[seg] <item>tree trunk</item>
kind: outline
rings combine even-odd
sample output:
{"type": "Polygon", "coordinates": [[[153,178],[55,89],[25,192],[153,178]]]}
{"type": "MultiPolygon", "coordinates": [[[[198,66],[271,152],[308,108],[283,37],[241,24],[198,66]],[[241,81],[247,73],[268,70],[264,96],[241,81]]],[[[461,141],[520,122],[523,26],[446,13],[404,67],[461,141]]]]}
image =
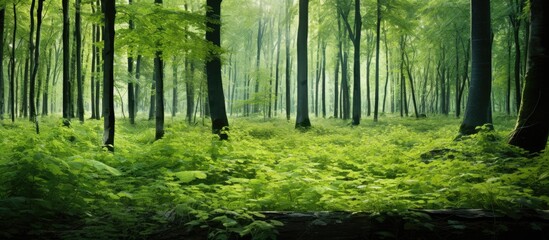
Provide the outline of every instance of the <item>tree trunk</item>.
{"type": "MultiPolygon", "coordinates": [[[[135,108],[136,107],[135,100],[135,93],[133,75],[134,77],[134,61],[133,57],[134,51],[133,46],[130,46],[130,50],[128,52],[128,60],[127,58],[128,64],[127,68],[128,72],[128,86],[127,84],[128,92],[128,108],[130,124],[135,124],[135,117],[136,113],[135,108]]],[[[132,31],[135,29],[133,19],[130,18],[129,23],[129,30],[132,31]]],[[[130,5],[132,4],[132,0],[128,0],[128,4],[130,5]]]]}
{"type": "Polygon", "coordinates": [[[44,0],[39,0],[38,4],[37,15],[37,19],[36,34],[34,50],[34,63],[30,83],[30,118],[35,124],[36,133],[39,134],[39,126],[37,116],[35,97],[35,83],[38,72],[40,52],[40,39],[42,20],[42,16],[43,4],[44,0]]]}
{"type": "Polygon", "coordinates": [[[52,50],[50,48],[48,51],[46,75],[44,86],[44,90],[42,96],[42,116],[47,116],[49,113],[48,109],[49,99],[49,87],[51,75],[52,50]]]}
{"type": "Polygon", "coordinates": [[[4,119],[5,108],[5,104],[4,99],[5,99],[4,88],[5,90],[4,83],[4,73],[3,69],[4,69],[3,65],[4,57],[4,31],[5,27],[4,26],[6,5],[2,6],[0,6],[1,7],[0,12],[0,61],[0,120],[4,119]]]}
{"type": "Polygon", "coordinates": [[[386,77],[384,90],[384,94],[382,106],[382,113],[385,113],[386,102],[387,94],[387,90],[389,82],[389,54],[387,38],[387,31],[384,23],[384,41],[385,51],[386,69],[386,77]]]}
{"type": "Polygon", "coordinates": [[[104,125],[103,144],[109,151],[114,152],[115,123],[114,100],[114,49],[115,27],[115,18],[116,12],[115,5],[115,1],[107,0],[101,0],[101,5],[104,16],[104,33],[103,37],[104,45],[104,61],[103,69],[104,67],[103,84],[103,101],[105,101],[103,112],[104,118],[104,125]]]}
{"type": "Polygon", "coordinates": [[[178,101],[179,103],[178,96],[178,65],[177,60],[174,56],[173,58],[172,67],[173,86],[172,93],[172,117],[175,117],[178,111],[178,101]]]}
{"type": "Polygon", "coordinates": [[[75,33],[76,55],[76,69],[77,91],[77,115],[80,121],[80,122],[84,122],[84,111],[83,90],[82,62],[83,61],[82,56],[81,46],[82,42],[81,25],[81,5],[80,0],[76,0],[75,3],[75,33]]]}
{"type": "MultiPolygon", "coordinates": [[[[96,107],[95,109],[96,113],[95,115],[97,120],[101,119],[100,108],[100,99],[102,99],[101,94],[100,88],[101,84],[100,78],[96,75],[95,94],[95,103],[96,107]]],[[[101,57],[103,56],[103,50],[101,50],[97,47],[95,48],[96,52],[96,66],[95,73],[97,74],[102,71],[102,66],[101,61],[102,61],[101,57]]],[[[95,42],[97,43],[101,40],[102,36],[101,37],[102,33],[100,26],[96,24],[96,31],[95,42]]],[[[100,6],[99,0],[97,0],[96,4],[99,8],[100,6]]]]}
{"type": "Polygon", "coordinates": [[[28,97],[29,90],[28,92],[29,78],[29,65],[30,59],[30,55],[26,57],[24,67],[23,81],[23,85],[21,91],[21,99],[20,116],[25,117],[25,119],[28,115],[28,97]]]}
{"type": "MultiPolygon", "coordinates": [[[[227,118],[223,88],[221,69],[222,67],[219,53],[210,50],[210,57],[206,62],[206,67],[208,91],[208,99],[210,110],[210,115],[212,123],[212,132],[220,137],[221,141],[228,139],[228,135],[226,131],[228,131],[229,123],[227,118]]],[[[208,9],[206,13],[206,18],[214,21],[207,21],[206,26],[213,31],[206,31],[206,41],[211,42],[214,46],[221,47],[221,25],[218,23],[221,22],[221,4],[222,0],[207,0],[208,9]]]]}
{"type": "Polygon", "coordinates": [[[490,2],[482,0],[471,0],[471,14],[472,18],[471,27],[472,49],[472,77],[464,119],[460,128],[460,135],[467,135],[474,134],[478,131],[477,127],[487,124],[493,124],[490,118],[491,112],[490,103],[491,81],[491,48],[490,13],[490,2]]]}
{"type": "Polygon", "coordinates": [[[327,114],[326,103],[326,49],[327,45],[325,41],[323,44],[322,51],[322,99],[321,103],[322,111],[322,117],[325,118],[326,118],[327,114]]]}
{"type": "Polygon", "coordinates": [[[69,92],[71,91],[70,78],[70,69],[69,65],[70,53],[70,31],[69,8],[69,0],[62,0],[63,18],[63,35],[62,33],[63,43],[63,88],[62,90],[63,94],[63,118],[68,121],[65,121],[65,125],[69,125],[71,123],[67,120],[70,120],[70,96],[69,92]]]}
{"type": "Polygon", "coordinates": [[[149,117],[148,118],[149,121],[153,120],[154,116],[155,116],[156,106],[156,97],[155,99],[157,75],[156,70],[157,72],[156,66],[153,71],[153,79],[151,84],[150,95],[149,117]]]}
{"type": "Polygon", "coordinates": [[[546,70],[549,66],[549,52],[547,48],[549,40],[549,19],[545,14],[549,4],[544,0],[531,0],[530,31],[528,54],[527,70],[522,102],[517,122],[509,143],[513,145],[518,146],[531,152],[539,152],[546,148],[549,131],[549,84],[546,80],[546,70]]]}
{"type": "Polygon", "coordinates": [[[194,65],[191,61],[190,63],[187,57],[185,60],[186,75],[185,79],[186,89],[186,100],[187,104],[186,115],[187,121],[190,125],[191,124],[193,120],[194,106],[195,108],[194,100],[195,96],[194,91],[193,77],[194,73],[194,65]]]}
{"type": "MultiPolygon", "coordinates": [[[[157,140],[161,139],[164,135],[164,83],[163,78],[164,73],[163,71],[164,67],[164,63],[162,57],[161,59],[162,54],[162,50],[157,50],[155,54],[154,62],[155,76],[155,102],[156,106],[155,111],[155,118],[156,128],[155,139],[157,140]]],[[[162,0],[155,0],[155,3],[162,4],[162,0]]]]}
{"type": "Polygon", "coordinates": [[[286,106],[286,118],[289,122],[290,119],[291,113],[291,96],[290,75],[291,71],[290,58],[291,60],[290,51],[290,27],[291,7],[290,9],[291,0],[286,0],[286,5],[285,3],[286,9],[286,30],[285,43],[286,59],[285,78],[286,106]]]}
{"type": "Polygon", "coordinates": [[[299,0],[299,20],[297,40],[297,62],[298,76],[297,80],[298,84],[298,95],[296,123],[295,126],[297,128],[309,128],[311,125],[309,117],[308,100],[308,68],[307,49],[308,27],[308,0],[299,0]]]}
{"type": "MultiPolygon", "coordinates": [[[[96,75],[96,60],[97,56],[96,43],[96,25],[92,23],[92,57],[91,74],[90,85],[91,107],[91,119],[96,119],[96,108],[98,107],[95,100],[98,96],[97,97],[95,93],[96,75]]],[[[91,2],[92,14],[95,14],[95,9],[94,4],[95,3],[91,2]]]]}
{"type": "Polygon", "coordinates": [[[377,13],[376,34],[376,57],[375,82],[375,86],[374,107],[374,122],[378,122],[379,96],[379,66],[380,36],[381,14],[381,4],[380,0],[377,0],[377,13]]]}

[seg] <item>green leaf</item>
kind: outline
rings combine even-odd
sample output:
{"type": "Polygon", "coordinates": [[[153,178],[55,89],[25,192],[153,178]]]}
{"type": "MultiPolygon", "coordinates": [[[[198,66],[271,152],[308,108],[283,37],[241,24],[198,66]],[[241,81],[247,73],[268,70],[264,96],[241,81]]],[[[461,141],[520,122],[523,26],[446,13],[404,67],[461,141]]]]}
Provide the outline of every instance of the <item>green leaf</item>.
{"type": "Polygon", "coordinates": [[[207,174],[202,171],[182,171],[174,173],[175,176],[180,179],[180,181],[184,183],[188,183],[193,181],[196,179],[205,179],[207,176],[207,174]]]}

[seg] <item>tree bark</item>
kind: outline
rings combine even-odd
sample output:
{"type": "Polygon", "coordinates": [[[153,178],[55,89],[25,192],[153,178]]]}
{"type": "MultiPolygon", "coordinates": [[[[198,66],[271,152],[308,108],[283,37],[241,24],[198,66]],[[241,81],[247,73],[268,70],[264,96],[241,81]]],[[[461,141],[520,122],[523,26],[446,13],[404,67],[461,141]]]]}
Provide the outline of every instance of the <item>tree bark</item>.
{"type": "Polygon", "coordinates": [[[472,76],[468,99],[464,118],[459,131],[460,135],[467,135],[474,134],[478,132],[477,128],[486,124],[491,128],[492,121],[491,120],[490,96],[491,88],[491,43],[490,10],[490,2],[482,0],[471,0],[471,15],[472,19],[471,26],[472,50],[472,76]]]}
{"type": "MultiPolygon", "coordinates": [[[[208,91],[208,99],[210,110],[210,115],[212,123],[212,132],[220,137],[221,140],[228,140],[228,135],[226,131],[228,131],[229,123],[227,118],[225,104],[222,81],[221,64],[220,54],[210,50],[210,55],[206,63],[206,67],[208,91]]],[[[213,30],[206,32],[206,41],[212,42],[214,46],[221,47],[221,6],[222,0],[207,0],[207,5],[209,9],[206,13],[207,22],[206,24],[208,28],[213,30]]]]}
{"type": "Polygon", "coordinates": [[[509,143],[527,150],[531,152],[539,152],[546,148],[549,131],[549,84],[546,80],[546,70],[549,66],[549,52],[547,48],[549,41],[549,19],[546,15],[546,10],[549,6],[548,2],[543,0],[531,0],[530,31],[528,54],[527,70],[523,95],[523,99],[516,126],[511,136],[509,143]]]}
{"type": "Polygon", "coordinates": [[[4,73],[3,69],[4,69],[3,65],[4,57],[4,31],[5,13],[6,5],[2,6],[0,6],[1,7],[0,12],[0,61],[0,120],[4,120],[5,106],[4,81],[4,73]]]}
{"type": "Polygon", "coordinates": [[[63,18],[63,31],[62,36],[63,40],[63,76],[62,74],[63,82],[63,90],[62,88],[63,96],[63,118],[68,121],[64,121],[67,126],[71,123],[67,120],[70,120],[70,96],[69,92],[71,91],[70,76],[70,69],[69,65],[70,53],[70,32],[69,9],[69,0],[62,0],[63,18]]]}
{"type": "Polygon", "coordinates": [[[104,118],[104,125],[103,144],[109,151],[114,152],[115,123],[114,100],[114,51],[115,29],[115,18],[116,12],[115,5],[115,1],[107,0],[101,0],[101,5],[104,16],[104,33],[103,37],[104,45],[103,70],[104,68],[103,83],[103,101],[105,101],[103,112],[104,118]]]}
{"type": "Polygon", "coordinates": [[[295,126],[297,128],[309,128],[311,125],[309,117],[308,100],[308,68],[307,49],[308,27],[308,0],[299,0],[299,20],[297,40],[297,62],[298,76],[297,80],[298,84],[298,95],[296,123],[295,126]]]}
{"type": "Polygon", "coordinates": [[[381,4],[380,0],[377,0],[377,9],[376,36],[376,57],[375,82],[375,86],[374,107],[374,122],[378,122],[379,96],[379,62],[380,40],[380,36],[381,14],[381,4]]]}
{"type": "MultiPolygon", "coordinates": [[[[157,140],[161,139],[164,135],[164,83],[163,79],[164,71],[163,73],[164,66],[164,62],[162,58],[162,50],[157,50],[155,54],[154,62],[155,74],[155,102],[156,106],[155,111],[155,118],[156,128],[155,139],[157,140]]],[[[155,2],[161,4],[163,0],[155,0],[155,2]]]]}
{"type": "Polygon", "coordinates": [[[77,91],[77,115],[80,121],[80,122],[84,122],[84,112],[83,89],[82,63],[83,60],[82,57],[81,45],[82,43],[81,24],[81,0],[75,0],[75,33],[76,55],[76,69],[77,91]]]}
{"type": "MultiPolygon", "coordinates": [[[[136,113],[135,108],[136,106],[135,101],[135,97],[134,82],[133,78],[134,74],[134,61],[133,56],[134,52],[131,50],[133,50],[133,46],[131,46],[129,51],[128,52],[128,60],[127,58],[128,64],[127,68],[128,72],[128,86],[127,84],[128,92],[128,108],[130,124],[135,124],[135,117],[136,113]]],[[[132,18],[130,16],[129,25],[129,30],[132,31],[134,30],[134,23],[132,18]]],[[[130,5],[132,4],[132,0],[129,0],[128,3],[130,5]]]]}

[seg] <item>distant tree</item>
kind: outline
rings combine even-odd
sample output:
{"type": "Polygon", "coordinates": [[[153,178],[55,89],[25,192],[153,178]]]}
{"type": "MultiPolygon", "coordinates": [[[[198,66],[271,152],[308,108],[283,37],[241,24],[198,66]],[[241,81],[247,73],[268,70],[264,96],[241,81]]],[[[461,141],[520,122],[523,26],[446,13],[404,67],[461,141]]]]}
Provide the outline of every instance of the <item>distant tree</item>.
{"type": "Polygon", "coordinates": [[[311,126],[311,123],[308,114],[309,114],[308,103],[308,70],[307,49],[308,27],[308,0],[299,0],[299,21],[297,37],[297,67],[298,71],[297,82],[298,83],[297,90],[298,93],[297,104],[296,128],[307,128],[311,126]]]}
{"type": "Polygon", "coordinates": [[[490,2],[485,0],[471,0],[471,19],[472,57],[472,63],[471,84],[469,90],[469,94],[464,118],[459,131],[460,135],[468,135],[477,133],[477,127],[487,124],[491,127],[492,121],[491,114],[490,97],[492,81],[491,74],[492,65],[491,56],[491,35],[490,2]]]}
{"type": "MultiPolygon", "coordinates": [[[[220,139],[225,140],[229,138],[226,132],[229,126],[229,123],[227,118],[223,91],[220,52],[216,49],[211,49],[206,61],[206,69],[208,92],[208,99],[210,110],[210,115],[212,123],[212,132],[219,135],[220,139]]],[[[221,46],[221,6],[222,0],[207,0],[207,9],[206,13],[207,23],[207,28],[212,30],[206,32],[206,41],[211,42],[214,46],[219,47],[221,46]]]]}
{"type": "Polygon", "coordinates": [[[546,148],[549,131],[549,83],[546,77],[546,71],[549,66],[549,51],[547,47],[549,44],[549,19],[546,15],[549,6],[549,2],[545,0],[531,0],[530,29],[527,69],[525,83],[520,110],[516,126],[511,135],[509,143],[527,150],[531,152],[540,152],[546,148]]]}
{"type": "Polygon", "coordinates": [[[115,123],[114,100],[114,51],[115,29],[115,18],[116,14],[115,1],[107,0],[101,0],[101,5],[104,18],[104,30],[103,39],[104,43],[103,56],[103,103],[104,128],[103,141],[104,147],[106,147],[109,151],[114,152],[115,123]]]}

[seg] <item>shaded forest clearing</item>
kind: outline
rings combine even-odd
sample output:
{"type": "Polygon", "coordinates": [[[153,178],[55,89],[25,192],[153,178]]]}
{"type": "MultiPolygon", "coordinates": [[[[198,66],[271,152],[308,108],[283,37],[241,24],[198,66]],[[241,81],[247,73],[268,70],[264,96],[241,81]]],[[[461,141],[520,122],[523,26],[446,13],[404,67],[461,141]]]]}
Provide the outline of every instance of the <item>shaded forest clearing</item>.
{"type": "Polygon", "coordinates": [[[41,119],[42,133],[36,136],[31,122],[23,121],[0,124],[0,227],[0,238],[30,237],[35,238],[96,239],[145,238],[172,239],[177,237],[204,239],[246,238],[267,239],[279,235],[305,239],[335,236],[321,231],[340,230],[342,239],[346,239],[343,233],[351,227],[360,225],[354,238],[428,238],[465,237],[480,228],[478,237],[508,238],[525,231],[536,234],[539,239],[547,238],[548,224],[547,211],[535,211],[549,208],[549,156],[546,151],[537,156],[528,156],[524,151],[505,143],[514,123],[513,117],[498,117],[494,119],[495,131],[483,131],[459,141],[453,141],[460,120],[450,117],[435,117],[423,119],[388,117],[377,123],[365,121],[360,126],[350,127],[349,122],[333,119],[314,119],[316,125],[306,132],[294,130],[294,123],[279,119],[233,118],[229,141],[221,141],[204,125],[189,126],[181,119],[167,119],[165,138],[155,141],[154,121],[141,121],[135,126],[121,119],[117,123],[117,152],[100,151],[103,129],[100,121],[87,121],[83,124],[75,123],[70,128],[62,126],[62,120],[54,116],[41,119]],[[485,209],[470,213],[450,212],[427,213],[413,209],[485,209]],[[310,214],[279,214],[271,211],[305,212],[310,214]],[[463,214],[480,218],[480,224],[463,214]],[[369,230],[365,223],[371,223],[374,228],[369,230]]]}

